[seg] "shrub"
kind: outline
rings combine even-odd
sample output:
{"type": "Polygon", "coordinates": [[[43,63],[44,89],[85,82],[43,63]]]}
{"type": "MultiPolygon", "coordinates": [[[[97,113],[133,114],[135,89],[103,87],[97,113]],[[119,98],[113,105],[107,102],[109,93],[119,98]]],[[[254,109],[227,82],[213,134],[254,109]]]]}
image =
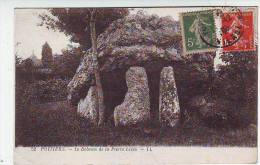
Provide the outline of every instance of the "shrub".
{"type": "Polygon", "coordinates": [[[250,123],[256,123],[257,115],[257,52],[237,52],[239,53],[227,54],[223,54],[222,58],[226,64],[220,67],[216,74],[213,86],[214,92],[216,98],[220,98],[228,102],[230,108],[225,108],[229,111],[224,110],[228,117],[228,122],[233,125],[240,126],[244,126],[250,123]]]}
{"type": "Polygon", "coordinates": [[[66,99],[67,93],[66,86],[67,88],[68,80],[56,79],[49,79],[51,80],[44,81],[40,80],[33,83],[32,82],[31,89],[30,89],[32,93],[32,102],[35,103],[40,103],[56,101],[62,100],[66,99]]]}
{"type": "Polygon", "coordinates": [[[65,100],[67,96],[67,92],[66,88],[69,81],[70,80],[54,79],[50,79],[45,81],[41,80],[35,81],[34,82],[20,81],[16,82],[16,105],[22,106],[28,104],[36,104],[55,101],[65,100]]]}
{"type": "Polygon", "coordinates": [[[25,113],[19,114],[19,118],[24,120],[19,121],[21,122],[16,127],[16,146],[21,145],[25,146],[40,145],[72,145],[77,144],[78,137],[80,133],[80,126],[82,122],[86,123],[87,122],[77,114],[76,115],[74,108],[67,104],[66,101],[56,102],[44,104],[34,105],[28,106],[25,113]]]}

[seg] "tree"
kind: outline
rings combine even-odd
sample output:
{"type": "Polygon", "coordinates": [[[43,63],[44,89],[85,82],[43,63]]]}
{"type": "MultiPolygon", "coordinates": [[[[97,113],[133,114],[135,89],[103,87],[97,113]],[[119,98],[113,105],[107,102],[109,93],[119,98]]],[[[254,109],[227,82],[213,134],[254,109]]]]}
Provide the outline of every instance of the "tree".
{"type": "Polygon", "coordinates": [[[233,108],[234,109],[230,108],[229,116],[231,116],[229,122],[233,121],[234,125],[238,125],[242,123],[247,124],[252,121],[256,123],[257,119],[256,117],[257,115],[257,51],[250,52],[239,52],[225,53],[220,56],[225,63],[225,65],[220,66],[218,71],[216,73],[216,78],[214,82],[215,93],[217,97],[229,101],[233,108]]]}
{"type": "Polygon", "coordinates": [[[79,43],[83,47],[87,49],[92,48],[92,62],[93,62],[97,96],[98,104],[98,126],[102,125],[104,122],[104,112],[105,108],[104,103],[104,99],[100,73],[99,68],[97,48],[97,36],[105,30],[112,21],[116,20],[125,16],[129,13],[128,9],[124,8],[115,8],[111,9],[99,8],[88,8],[84,9],[80,8],[68,9],[62,8],[64,9],[49,9],[50,13],[58,19],[53,18],[47,14],[39,16],[43,19],[42,24],[44,24],[49,28],[63,32],[66,34],[71,36],[71,41],[79,43]]]}
{"type": "Polygon", "coordinates": [[[63,49],[61,55],[54,56],[54,61],[52,69],[53,69],[53,74],[57,77],[65,79],[71,79],[74,75],[78,66],[79,66],[81,58],[83,57],[83,52],[78,48],[72,48],[68,49],[63,49]]]}
{"type": "MultiPolygon", "coordinates": [[[[104,122],[104,112],[105,108],[104,103],[104,99],[101,81],[101,78],[99,68],[97,48],[96,26],[97,19],[98,20],[102,20],[106,19],[107,15],[106,16],[107,12],[106,9],[98,9],[92,8],[94,9],[89,9],[90,13],[90,15],[86,18],[89,20],[91,37],[92,53],[92,57],[93,61],[94,71],[96,83],[96,88],[98,101],[98,105],[99,119],[98,124],[99,126],[103,124],[104,122]]],[[[116,10],[115,8],[114,10],[116,10]]]]}
{"type": "MultiPolygon", "coordinates": [[[[91,48],[91,36],[89,20],[90,22],[91,8],[53,8],[48,10],[50,12],[39,15],[42,21],[41,20],[40,26],[46,26],[46,28],[61,32],[70,37],[71,42],[79,43],[83,50],[91,48]]],[[[98,19],[96,19],[96,32],[97,36],[103,32],[108,27],[110,23],[125,16],[129,14],[128,8],[99,8],[98,11],[103,11],[101,12],[105,14],[101,17],[100,13],[98,19]]]]}
{"type": "Polygon", "coordinates": [[[51,67],[53,63],[52,49],[51,48],[47,42],[45,42],[45,43],[42,47],[42,63],[44,67],[51,67]]]}
{"type": "Polygon", "coordinates": [[[222,60],[226,63],[226,65],[221,67],[220,69],[220,73],[223,74],[227,74],[233,81],[232,86],[238,88],[235,90],[236,96],[237,101],[242,104],[248,103],[247,102],[248,93],[246,92],[248,87],[252,87],[257,81],[257,51],[254,52],[243,52],[229,53],[225,53],[221,56],[222,60]]]}

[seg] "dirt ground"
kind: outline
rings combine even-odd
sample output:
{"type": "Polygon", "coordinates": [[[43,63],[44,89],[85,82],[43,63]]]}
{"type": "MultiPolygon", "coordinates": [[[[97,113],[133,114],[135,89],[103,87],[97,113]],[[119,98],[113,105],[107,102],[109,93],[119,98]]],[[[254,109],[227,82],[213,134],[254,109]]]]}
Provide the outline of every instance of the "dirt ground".
{"type": "Polygon", "coordinates": [[[62,101],[59,105],[55,105],[55,109],[48,107],[53,105],[39,106],[35,106],[28,109],[21,110],[16,112],[16,146],[51,146],[55,145],[70,146],[80,145],[97,146],[104,146],[113,145],[117,146],[124,145],[166,146],[244,146],[253,147],[257,146],[257,129],[255,125],[251,124],[250,126],[243,128],[210,128],[203,124],[198,124],[194,125],[189,123],[179,125],[174,128],[166,128],[151,126],[136,127],[128,128],[118,128],[107,122],[103,128],[94,128],[83,118],[78,115],[72,108],[68,109],[67,105],[62,101]]]}

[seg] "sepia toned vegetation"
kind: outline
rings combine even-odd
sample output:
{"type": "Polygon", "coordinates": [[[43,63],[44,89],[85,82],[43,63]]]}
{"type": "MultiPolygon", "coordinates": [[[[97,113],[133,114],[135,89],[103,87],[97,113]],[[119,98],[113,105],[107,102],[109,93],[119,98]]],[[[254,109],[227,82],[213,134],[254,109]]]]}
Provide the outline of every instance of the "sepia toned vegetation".
{"type": "MultiPolygon", "coordinates": [[[[41,15],[42,24],[48,28],[61,31],[70,36],[73,42],[79,43],[80,47],[70,47],[66,50],[63,50],[61,55],[53,56],[51,52],[51,47],[47,42],[43,47],[43,53],[48,55],[42,59],[42,65],[36,65],[32,58],[22,59],[16,56],[16,72],[15,97],[16,115],[15,128],[16,146],[40,146],[63,145],[67,146],[82,145],[165,145],[170,146],[185,145],[192,146],[196,145],[205,146],[248,146],[253,147],[257,146],[257,51],[247,52],[224,53],[220,56],[224,63],[214,70],[212,54],[197,54],[183,62],[176,62],[172,65],[174,69],[180,102],[181,116],[181,122],[174,128],[163,127],[154,123],[132,127],[115,127],[111,117],[114,107],[121,102],[126,91],[126,86],[123,71],[114,70],[110,73],[105,72],[101,74],[107,113],[106,118],[102,127],[94,127],[83,117],[77,113],[77,106],[67,103],[67,85],[73,77],[88,48],[91,51],[91,33],[89,21],[86,17],[91,14],[89,10],[79,9],[50,9],[50,15],[41,15]],[[205,105],[200,109],[196,108],[196,102],[203,103],[205,99],[205,105]],[[111,102],[112,98],[116,98],[118,102],[111,102]],[[187,100],[194,98],[194,103],[187,100]],[[53,20],[52,15],[58,18],[53,20]],[[202,97],[195,98],[198,94],[202,97]]],[[[105,17],[96,17],[96,32],[97,36],[104,32],[110,23],[129,14],[128,9],[108,10],[102,9],[107,13],[105,17]]],[[[159,84],[159,69],[166,63],[155,60],[148,75],[150,89],[159,84]]],[[[156,97],[152,97],[151,112],[158,108],[155,102],[156,97]]],[[[149,93],[153,96],[158,96],[159,92],[149,93]]],[[[181,42],[179,35],[176,42],[181,42]]]]}

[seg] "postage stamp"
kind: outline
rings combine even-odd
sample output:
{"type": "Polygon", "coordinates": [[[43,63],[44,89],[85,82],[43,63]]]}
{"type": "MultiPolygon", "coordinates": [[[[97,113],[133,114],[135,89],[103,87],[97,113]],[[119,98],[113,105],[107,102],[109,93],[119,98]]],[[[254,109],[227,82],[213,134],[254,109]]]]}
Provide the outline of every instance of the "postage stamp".
{"type": "Polygon", "coordinates": [[[216,51],[217,48],[221,48],[223,52],[240,51],[251,51],[255,50],[254,35],[254,10],[241,10],[235,6],[231,8],[223,8],[222,10],[218,8],[214,9],[201,11],[182,13],[180,15],[180,21],[182,30],[183,46],[183,53],[188,54],[206,52],[211,52],[216,51]]]}
{"type": "Polygon", "coordinates": [[[180,21],[182,30],[183,46],[183,53],[186,54],[215,51],[217,49],[209,45],[216,45],[216,30],[214,16],[214,11],[212,10],[204,10],[206,11],[201,11],[182,13],[180,15],[180,21]],[[207,42],[204,41],[206,40],[207,42]]]}
{"type": "MultiPolygon", "coordinates": [[[[76,8],[72,6],[52,8],[31,8],[18,7],[9,12],[14,19],[5,34],[9,34],[10,29],[14,28],[14,38],[7,36],[14,51],[8,51],[5,56],[12,59],[2,63],[5,69],[3,79],[10,78],[3,87],[9,87],[3,94],[0,111],[9,106],[9,111],[2,114],[12,114],[1,120],[5,124],[12,115],[16,130],[4,126],[6,130],[15,131],[14,138],[7,137],[12,143],[9,149],[13,151],[15,164],[23,165],[56,164],[81,164],[92,165],[123,164],[127,165],[140,164],[155,165],[159,164],[194,163],[252,163],[257,161],[258,95],[258,51],[244,52],[255,49],[258,27],[253,21],[257,16],[256,7],[248,6],[213,6],[185,6],[132,8],[124,7],[84,7],[76,8]],[[222,50],[234,52],[224,54],[222,50]],[[9,93],[9,101],[5,101],[9,93]]],[[[6,158],[1,156],[0,148],[0,165],[6,158]]]]}
{"type": "Polygon", "coordinates": [[[221,28],[222,34],[222,38],[223,52],[238,51],[250,51],[255,50],[254,37],[254,29],[253,20],[254,22],[253,15],[254,15],[253,11],[241,11],[237,12],[229,12],[223,13],[223,15],[221,18],[222,27],[221,28]]]}

